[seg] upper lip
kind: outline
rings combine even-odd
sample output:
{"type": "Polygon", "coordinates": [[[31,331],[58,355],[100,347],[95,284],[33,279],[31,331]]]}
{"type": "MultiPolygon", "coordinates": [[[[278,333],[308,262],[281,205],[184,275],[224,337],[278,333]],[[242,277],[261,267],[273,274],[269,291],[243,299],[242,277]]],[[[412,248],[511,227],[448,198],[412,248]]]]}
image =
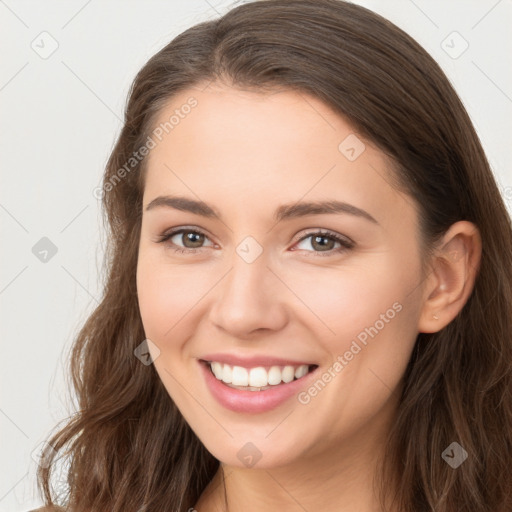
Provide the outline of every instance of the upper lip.
{"type": "Polygon", "coordinates": [[[232,354],[214,353],[216,354],[208,354],[201,357],[200,359],[204,361],[211,362],[213,361],[227,364],[231,366],[238,366],[246,368],[280,366],[293,366],[310,365],[315,364],[310,362],[293,360],[276,357],[265,355],[243,356],[239,356],[232,354]]]}

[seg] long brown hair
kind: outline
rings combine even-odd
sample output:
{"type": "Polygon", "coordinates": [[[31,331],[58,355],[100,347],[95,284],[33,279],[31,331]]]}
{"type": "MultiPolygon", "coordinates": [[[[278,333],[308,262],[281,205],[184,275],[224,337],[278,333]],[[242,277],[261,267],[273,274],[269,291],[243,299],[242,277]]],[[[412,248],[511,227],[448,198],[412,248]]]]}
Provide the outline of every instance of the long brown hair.
{"type": "Polygon", "coordinates": [[[70,355],[70,373],[77,398],[77,411],[57,433],[51,435],[38,474],[38,487],[48,506],[56,501],[74,512],[183,512],[192,507],[220,465],[194,434],[167,393],[153,366],[143,365],[133,354],[145,337],[137,301],[136,270],[140,231],[145,158],[124,173],[119,172],[146,141],[163,106],[179,91],[215,80],[254,90],[292,89],[316,96],[349,121],[363,137],[375,144],[393,163],[396,184],[412,197],[420,210],[422,239],[429,248],[455,221],[470,220],[480,229],[484,251],[474,289],[460,314],[437,334],[419,334],[408,366],[396,420],[386,446],[387,454],[378,482],[384,494],[393,491],[394,506],[405,512],[502,512],[512,509],[512,232],[511,221],[474,128],[465,109],[440,67],[412,38],[384,18],[360,6],[338,0],[264,0],[238,6],[216,20],[201,23],[180,34],[146,63],[133,82],[125,112],[124,126],[108,162],[103,181],[103,203],[109,234],[104,271],[105,278],[103,299],[78,334],[70,355]],[[67,493],[58,499],[50,481],[60,453],[68,462],[67,493]],[[440,455],[454,441],[466,450],[468,458],[455,470],[440,455]],[[398,469],[400,481],[391,487],[386,467],[398,469]]]}

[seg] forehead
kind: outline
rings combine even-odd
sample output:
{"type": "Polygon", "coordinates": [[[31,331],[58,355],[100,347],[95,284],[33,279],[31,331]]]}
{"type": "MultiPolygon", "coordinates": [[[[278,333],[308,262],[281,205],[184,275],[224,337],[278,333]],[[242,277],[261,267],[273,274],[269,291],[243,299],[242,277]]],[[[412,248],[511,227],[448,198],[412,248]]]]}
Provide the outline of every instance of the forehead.
{"type": "MultiPolygon", "coordinates": [[[[167,126],[169,132],[162,135],[164,139],[172,139],[188,146],[201,144],[204,149],[227,145],[233,143],[232,152],[247,157],[255,147],[260,150],[265,143],[264,152],[259,151],[259,156],[263,157],[270,152],[274,155],[281,148],[281,152],[290,149],[288,145],[301,141],[308,140],[308,147],[321,144],[324,150],[330,145],[337,152],[337,142],[340,137],[354,132],[353,128],[340,116],[335,113],[325,104],[316,98],[303,92],[288,90],[269,92],[246,90],[211,83],[207,88],[192,88],[175,95],[161,111],[155,125],[165,127],[165,123],[172,119],[172,127],[167,126]],[[186,106],[193,99],[196,105],[191,109],[186,106]],[[180,111],[187,112],[180,115],[180,111]]],[[[296,147],[296,153],[302,148],[296,147]]]]}
{"type": "Polygon", "coordinates": [[[347,121],[318,99],[302,92],[288,90],[270,93],[243,90],[211,84],[208,88],[192,88],[175,95],[160,112],[154,127],[164,127],[161,137],[149,154],[145,192],[145,204],[154,196],[164,193],[195,195],[202,199],[211,198],[211,202],[221,203],[226,199],[232,201],[238,198],[240,205],[255,210],[264,197],[265,204],[304,199],[334,198],[384,209],[396,203],[398,193],[390,184],[389,163],[384,154],[361,137],[347,121]],[[192,109],[185,106],[195,104],[192,109]]]}

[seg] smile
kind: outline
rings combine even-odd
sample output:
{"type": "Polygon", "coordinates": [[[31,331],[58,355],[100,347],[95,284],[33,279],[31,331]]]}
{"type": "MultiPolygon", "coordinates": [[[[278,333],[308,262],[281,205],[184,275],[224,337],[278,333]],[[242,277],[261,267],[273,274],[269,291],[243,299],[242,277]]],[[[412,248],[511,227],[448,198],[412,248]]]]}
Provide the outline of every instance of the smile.
{"type": "Polygon", "coordinates": [[[198,360],[199,366],[209,393],[219,404],[225,408],[238,413],[262,413],[271,410],[288,401],[306,388],[317,374],[318,364],[273,364],[269,366],[260,365],[247,367],[211,360],[198,360]]]}
{"type": "Polygon", "coordinates": [[[212,372],[216,378],[226,384],[230,387],[236,389],[254,391],[262,391],[281,384],[291,382],[302,377],[308,373],[315,366],[306,364],[294,366],[293,365],[264,367],[260,366],[251,368],[247,368],[239,366],[233,366],[228,364],[215,361],[209,363],[212,372]]]}

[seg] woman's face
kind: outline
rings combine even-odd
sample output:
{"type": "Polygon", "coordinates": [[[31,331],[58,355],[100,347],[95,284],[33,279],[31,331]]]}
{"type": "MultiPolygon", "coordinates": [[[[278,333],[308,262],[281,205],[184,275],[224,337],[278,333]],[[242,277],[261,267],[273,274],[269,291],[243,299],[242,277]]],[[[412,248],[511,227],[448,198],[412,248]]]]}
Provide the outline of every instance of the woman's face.
{"type": "Polygon", "coordinates": [[[232,466],[269,468],[352,451],[368,453],[392,421],[402,378],[416,338],[423,299],[417,215],[413,200],[393,189],[383,154],[354,133],[354,128],[320,101],[308,95],[288,91],[265,95],[213,84],[205,89],[194,88],[176,95],[159,117],[148,161],[137,272],[138,297],[143,324],[156,370],[169,394],[204,445],[218,459],[232,466]],[[179,229],[165,241],[158,240],[179,229]]]}

